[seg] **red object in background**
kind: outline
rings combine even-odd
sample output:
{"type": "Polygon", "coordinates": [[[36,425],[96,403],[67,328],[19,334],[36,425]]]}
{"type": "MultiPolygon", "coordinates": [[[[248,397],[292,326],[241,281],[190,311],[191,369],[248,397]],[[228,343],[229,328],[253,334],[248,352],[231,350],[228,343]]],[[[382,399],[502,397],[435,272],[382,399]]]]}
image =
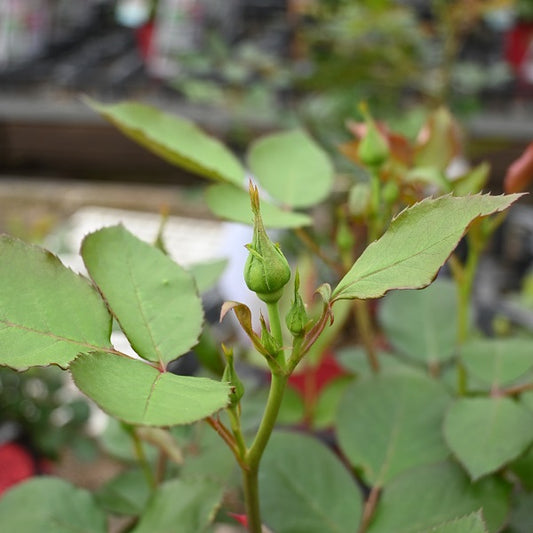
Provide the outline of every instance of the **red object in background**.
{"type": "Polygon", "coordinates": [[[505,53],[505,57],[513,69],[518,78],[522,79],[524,76],[524,70],[525,62],[528,56],[528,52],[533,45],[533,22],[518,22],[507,35],[507,39],[505,53]]]}
{"type": "Polygon", "coordinates": [[[526,190],[533,181],[533,142],[531,142],[520,157],[513,162],[508,169],[504,181],[504,189],[507,194],[520,192],[526,190]]]}
{"type": "Polygon", "coordinates": [[[0,446],[0,494],[12,486],[36,474],[36,469],[34,460],[31,454],[23,447],[18,444],[9,442],[0,446]]]}
{"type": "Polygon", "coordinates": [[[249,526],[248,525],[247,516],[244,514],[242,514],[232,513],[231,512],[227,514],[236,520],[236,521],[245,527],[249,526]]]}
{"type": "Polygon", "coordinates": [[[153,45],[154,25],[153,20],[145,24],[137,29],[136,32],[137,41],[140,52],[145,64],[149,62],[153,54],[153,45]]]}
{"type": "Polygon", "coordinates": [[[346,374],[346,373],[339,365],[331,352],[327,352],[318,366],[303,365],[303,370],[290,376],[289,381],[289,385],[300,393],[304,398],[308,397],[309,393],[308,387],[311,382],[312,386],[312,397],[315,401],[322,389],[331,381],[346,374]]]}

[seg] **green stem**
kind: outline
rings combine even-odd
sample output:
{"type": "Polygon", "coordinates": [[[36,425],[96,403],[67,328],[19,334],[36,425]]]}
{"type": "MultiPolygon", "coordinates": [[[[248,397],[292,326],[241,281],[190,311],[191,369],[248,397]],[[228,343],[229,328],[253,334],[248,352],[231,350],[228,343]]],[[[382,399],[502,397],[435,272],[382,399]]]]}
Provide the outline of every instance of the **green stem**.
{"type": "Polygon", "coordinates": [[[147,482],[151,489],[156,489],[156,480],[153,474],[145,454],[144,448],[141,440],[136,432],[134,427],[129,427],[128,430],[131,436],[134,447],[135,454],[140,465],[147,482]]]}
{"type": "Polygon", "coordinates": [[[370,208],[368,241],[372,242],[379,238],[380,234],[380,229],[381,223],[380,219],[381,201],[381,187],[379,174],[376,168],[370,168],[370,183],[371,187],[370,208]]]}
{"type": "Polygon", "coordinates": [[[234,436],[238,451],[244,461],[247,450],[245,441],[242,433],[239,415],[238,415],[237,411],[237,407],[233,406],[227,409],[227,411],[230,421],[232,431],[234,436]]]}
{"type": "MultiPolygon", "coordinates": [[[[459,349],[468,337],[470,318],[470,306],[474,280],[484,242],[472,237],[468,239],[469,248],[468,255],[465,264],[461,267],[455,262],[453,270],[458,290],[458,328],[457,337],[459,349]]],[[[457,389],[460,396],[466,395],[468,383],[466,370],[460,359],[457,360],[457,389]]]]}
{"type": "Polygon", "coordinates": [[[283,347],[283,338],[280,319],[278,302],[274,303],[267,303],[267,307],[270,325],[271,334],[278,342],[283,347]]]}
{"type": "Polygon", "coordinates": [[[243,485],[245,497],[246,512],[248,523],[248,531],[251,533],[262,533],[262,527],[259,501],[258,484],[258,469],[249,469],[247,470],[243,470],[243,485]]]}
{"type": "Polygon", "coordinates": [[[373,329],[367,301],[365,300],[354,300],[354,304],[355,314],[358,331],[364,345],[369,365],[374,373],[378,373],[380,370],[380,365],[377,356],[374,341],[374,333],[373,329]]]}
{"type": "Polygon", "coordinates": [[[288,378],[286,374],[272,374],[272,379],[268,399],[262,419],[254,440],[246,456],[246,462],[248,469],[243,472],[246,507],[248,520],[248,525],[250,533],[261,533],[261,521],[259,504],[258,483],[258,474],[260,461],[275,425],[282,401],[288,378]]]}

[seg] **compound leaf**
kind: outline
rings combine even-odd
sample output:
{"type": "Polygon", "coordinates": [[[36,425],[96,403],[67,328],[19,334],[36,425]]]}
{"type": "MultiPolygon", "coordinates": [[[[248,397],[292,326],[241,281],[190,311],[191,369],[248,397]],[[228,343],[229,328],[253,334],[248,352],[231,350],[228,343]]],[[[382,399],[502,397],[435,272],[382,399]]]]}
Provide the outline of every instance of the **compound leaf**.
{"type": "Polygon", "coordinates": [[[142,146],[169,162],[190,171],[207,178],[241,185],[245,176],[244,169],[235,156],[217,139],[203,132],[193,123],[183,118],[163,112],[149,105],[133,102],[105,105],[86,98],[88,105],[113,124],[123,133],[142,146]]]}
{"type": "Polygon", "coordinates": [[[506,338],[474,339],[467,342],[461,347],[460,354],[462,360],[468,371],[473,375],[494,387],[499,387],[508,385],[528,372],[533,366],[533,356],[530,339],[516,337],[518,338],[506,338]]]}
{"type": "Polygon", "coordinates": [[[90,492],[84,489],[78,488],[61,479],[53,477],[37,477],[19,484],[4,494],[0,502],[0,531],[7,532],[41,533],[45,531],[56,533],[107,533],[106,517],[103,511],[99,508],[90,492]]]}
{"type": "Polygon", "coordinates": [[[130,424],[154,426],[168,426],[191,423],[204,418],[223,408],[228,404],[230,388],[228,384],[205,378],[175,375],[168,372],[161,372],[148,363],[123,356],[100,352],[81,355],[71,363],[70,369],[75,382],[80,390],[95,401],[105,412],[130,424]]]}
{"type": "Polygon", "coordinates": [[[251,172],[264,189],[274,198],[283,204],[300,208],[309,207],[318,203],[327,197],[333,184],[333,167],[326,153],[301,129],[268,135],[259,139],[252,144],[248,154],[248,162],[251,172]]]}
{"type": "Polygon", "coordinates": [[[110,349],[111,317],[102,299],[88,281],[64,266],[56,256],[41,248],[29,245],[8,236],[1,236],[0,241],[0,345],[0,363],[22,371],[31,366],[56,364],[65,368],[80,352],[110,349]]]}
{"type": "Polygon", "coordinates": [[[195,479],[189,478],[187,479],[175,479],[162,484],[149,502],[145,511],[141,517],[138,525],[133,529],[133,533],[146,533],[178,531],[182,533],[200,533],[205,531],[214,518],[223,496],[223,489],[222,485],[212,480],[199,478],[195,479]]]}
{"type": "Polygon", "coordinates": [[[457,320],[456,313],[457,305],[455,284],[451,281],[438,279],[424,291],[411,290],[391,292],[380,303],[379,314],[380,321],[389,341],[396,350],[409,357],[430,365],[448,360],[453,357],[456,348],[457,330],[457,320]]]}
{"type": "Polygon", "coordinates": [[[466,197],[455,197],[448,195],[435,199],[429,198],[403,211],[391,222],[390,226],[380,239],[370,244],[333,291],[333,300],[358,298],[363,299],[380,297],[388,291],[394,289],[416,289],[425,287],[433,280],[439,269],[456,246],[469,225],[477,218],[501,211],[509,207],[520,195],[495,196],[487,195],[478,195],[466,197]]]}
{"type": "Polygon", "coordinates": [[[111,310],[134,349],[141,357],[164,365],[187,352],[197,341],[202,328],[203,318],[202,305],[192,276],[159,250],[140,240],[121,226],[113,226],[96,231],[84,239],[81,252],[88,271],[104,296],[111,310]]]}
{"type": "Polygon", "coordinates": [[[450,462],[445,462],[432,465],[426,465],[406,471],[387,486],[377,507],[374,519],[367,533],[419,533],[461,516],[482,510],[488,532],[495,533],[503,526],[508,514],[511,489],[510,485],[498,478],[489,477],[473,484],[458,464],[450,462]]]}
{"type": "Polygon", "coordinates": [[[337,432],[340,448],[353,466],[362,470],[363,478],[369,485],[380,487],[388,483],[402,472],[415,466],[431,463],[446,459],[449,453],[442,435],[442,422],[450,399],[444,388],[435,381],[423,376],[402,373],[385,375],[365,379],[356,382],[348,388],[341,402],[337,419],[337,432]]]}
{"type": "Polygon", "coordinates": [[[449,446],[474,480],[479,478],[498,469],[524,452],[533,440],[533,415],[524,407],[508,398],[471,398],[459,399],[451,406],[446,416],[444,426],[444,435],[449,446]]]}
{"type": "Polygon", "coordinates": [[[309,533],[343,533],[356,530],[362,514],[362,501],[361,494],[353,479],[337,457],[325,446],[315,439],[302,434],[287,432],[274,432],[262,460],[259,476],[261,505],[266,525],[278,533],[304,532],[309,533]]]}

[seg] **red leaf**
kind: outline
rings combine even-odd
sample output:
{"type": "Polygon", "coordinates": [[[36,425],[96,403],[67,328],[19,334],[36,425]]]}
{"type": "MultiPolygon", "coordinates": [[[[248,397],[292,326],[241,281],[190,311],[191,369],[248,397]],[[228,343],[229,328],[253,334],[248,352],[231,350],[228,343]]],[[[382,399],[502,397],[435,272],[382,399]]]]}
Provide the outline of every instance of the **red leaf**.
{"type": "Polygon", "coordinates": [[[520,157],[513,162],[509,167],[504,180],[504,189],[507,194],[524,191],[530,184],[533,180],[533,142],[531,142],[520,157]]]}

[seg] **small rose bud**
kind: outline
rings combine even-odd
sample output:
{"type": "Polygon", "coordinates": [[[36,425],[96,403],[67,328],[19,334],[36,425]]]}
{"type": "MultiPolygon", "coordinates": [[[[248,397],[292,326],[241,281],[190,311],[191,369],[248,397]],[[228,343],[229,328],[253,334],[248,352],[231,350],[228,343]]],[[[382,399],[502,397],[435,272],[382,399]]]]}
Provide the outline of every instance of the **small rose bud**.
{"type": "Polygon", "coordinates": [[[366,104],[361,104],[360,109],[365,119],[366,127],[365,133],[361,140],[357,151],[357,155],[360,161],[365,165],[369,167],[381,167],[388,159],[390,152],[388,142],[385,136],[380,132],[368,110],[366,104]]]}
{"type": "Polygon", "coordinates": [[[263,316],[261,314],[260,318],[261,328],[261,343],[267,352],[275,359],[281,349],[281,346],[274,336],[270,332],[267,327],[263,316]]]}
{"type": "Polygon", "coordinates": [[[227,382],[231,385],[230,400],[230,404],[233,406],[237,405],[244,394],[244,387],[236,372],[234,365],[234,361],[233,350],[229,349],[222,345],[223,352],[226,359],[226,365],[222,377],[222,382],[227,382]]]}
{"type": "Polygon", "coordinates": [[[297,337],[303,335],[305,332],[306,327],[309,321],[303,301],[299,293],[299,289],[300,281],[298,272],[296,272],[294,286],[294,299],[291,307],[286,317],[286,323],[287,327],[293,336],[297,337]]]}
{"type": "Polygon", "coordinates": [[[244,277],[246,284],[251,291],[255,292],[260,299],[267,303],[276,303],[282,295],[282,290],[289,280],[291,274],[288,262],[278,246],[269,239],[264,227],[260,212],[258,190],[250,182],[250,193],[252,208],[254,215],[254,226],[252,243],[246,246],[250,252],[244,267],[244,277]]]}

